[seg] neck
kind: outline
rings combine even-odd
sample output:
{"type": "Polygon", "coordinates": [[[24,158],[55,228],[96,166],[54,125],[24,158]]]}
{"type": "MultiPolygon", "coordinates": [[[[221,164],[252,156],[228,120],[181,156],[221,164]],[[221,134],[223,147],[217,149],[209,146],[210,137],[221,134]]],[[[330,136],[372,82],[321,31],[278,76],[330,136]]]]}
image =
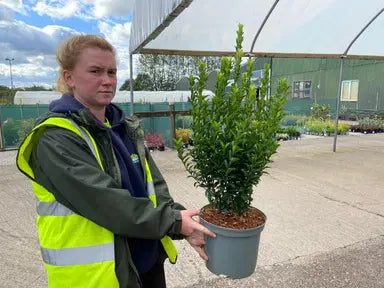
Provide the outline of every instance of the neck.
{"type": "Polygon", "coordinates": [[[91,108],[89,107],[90,112],[100,121],[103,123],[105,122],[105,107],[99,109],[91,108]]]}
{"type": "Polygon", "coordinates": [[[76,97],[76,95],[74,95],[74,98],[78,101],[84,106],[89,109],[92,114],[100,121],[103,123],[105,122],[105,112],[106,106],[96,107],[92,106],[87,103],[84,102],[80,97],[76,97]]]}

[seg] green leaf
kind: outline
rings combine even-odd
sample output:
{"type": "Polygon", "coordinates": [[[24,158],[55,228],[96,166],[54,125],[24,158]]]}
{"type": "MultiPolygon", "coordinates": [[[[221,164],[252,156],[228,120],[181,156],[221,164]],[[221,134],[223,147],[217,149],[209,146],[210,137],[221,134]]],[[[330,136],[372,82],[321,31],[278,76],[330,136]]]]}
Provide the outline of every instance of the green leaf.
{"type": "Polygon", "coordinates": [[[259,97],[256,97],[257,88],[251,84],[254,61],[249,59],[246,73],[241,73],[243,30],[243,26],[239,25],[236,42],[236,52],[234,58],[222,58],[220,71],[217,79],[216,92],[211,101],[202,93],[207,79],[206,65],[200,63],[199,76],[190,76],[192,128],[194,137],[194,148],[185,152],[180,141],[174,143],[179,156],[190,175],[196,180],[195,185],[204,188],[209,202],[221,211],[232,212],[243,214],[248,208],[252,201],[252,187],[260,182],[260,177],[264,174],[267,164],[271,162],[270,157],[275,153],[278,146],[275,137],[283,116],[282,109],[289,87],[285,79],[280,79],[276,88],[277,94],[267,97],[270,83],[268,65],[264,65],[264,74],[261,84],[259,97]],[[226,89],[232,74],[234,81],[229,91],[226,89]]]}

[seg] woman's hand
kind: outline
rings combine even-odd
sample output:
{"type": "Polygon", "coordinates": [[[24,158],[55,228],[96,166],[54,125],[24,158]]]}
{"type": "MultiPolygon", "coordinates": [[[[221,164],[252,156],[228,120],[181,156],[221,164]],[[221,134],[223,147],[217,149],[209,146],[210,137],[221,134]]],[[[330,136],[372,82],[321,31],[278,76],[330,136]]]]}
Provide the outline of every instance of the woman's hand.
{"type": "Polygon", "coordinates": [[[202,232],[198,231],[195,232],[190,235],[191,236],[186,237],[186,239],[191,246],[200,256],[203,260],[207,261],[208,260],[208,256],[204,248],[205,244],[204,235],[202,232]]]}
{"type": "Polygon", "coordinates": [[[184,210],[180,211],[182,218],[182,226],[181,233],[186,236],[186,239],[191,246],[196,250],[202,259],[207,260],[209,259],[204,249],[205,242],[204,235],[211,237],[216,237],[216,235],[204,226],[200,224],[197,220],[193,219],[194,216],[198,216],[200,213],[200,209],[192,209],[190,210],[184,210]]]}

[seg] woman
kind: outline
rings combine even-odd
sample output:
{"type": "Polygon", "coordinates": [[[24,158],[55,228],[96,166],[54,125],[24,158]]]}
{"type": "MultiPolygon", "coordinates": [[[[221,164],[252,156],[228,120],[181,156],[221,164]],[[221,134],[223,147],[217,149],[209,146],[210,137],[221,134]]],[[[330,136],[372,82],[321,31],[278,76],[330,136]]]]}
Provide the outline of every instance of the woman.
{"type": "Polygon", "coordinates": [[[43,260],[48,274],[48,287],[166,287],[163,264],[167,256],[172,263],[176,263],[177,253],[171,239],[185,238],[204,260],[208,260],[203,248],[204,242],[203,235],[216,236],[191,217],[199,214],[199,210],[187,210],[171,198],[165,181],[143,144],[143,133],[137,119],[133,117],[126,118],[122,110],[111,103],[116,91],[116,57],[114,48],[102,37],[91,35],[76,35],[63,42],[56,52],[60,68],[57,85],[63,96],[50,104],[50,112],[42,118],[20,147],[17,161],[19,169],[31,179],[37,200],[37,223],[43,260]]]}

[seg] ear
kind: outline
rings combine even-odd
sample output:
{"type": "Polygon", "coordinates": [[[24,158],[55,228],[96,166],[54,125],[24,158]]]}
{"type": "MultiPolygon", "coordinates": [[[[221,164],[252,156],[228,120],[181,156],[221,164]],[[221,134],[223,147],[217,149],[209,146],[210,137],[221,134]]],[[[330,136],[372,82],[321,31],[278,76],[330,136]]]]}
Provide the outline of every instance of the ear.
{"type": "Polygon", "coordinates": [[[70,88],[74,88],[73,73],[72,71],[68,70],[63,70],[62,75],[65,82],[70,88]]]}

